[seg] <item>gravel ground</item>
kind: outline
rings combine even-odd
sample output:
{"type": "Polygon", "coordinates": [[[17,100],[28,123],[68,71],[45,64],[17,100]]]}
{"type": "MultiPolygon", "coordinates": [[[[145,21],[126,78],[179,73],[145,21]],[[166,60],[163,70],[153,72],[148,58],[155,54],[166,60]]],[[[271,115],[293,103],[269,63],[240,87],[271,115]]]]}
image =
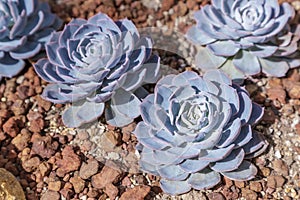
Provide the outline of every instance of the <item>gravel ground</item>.
{"type": "MultiPolygon", "coordinates": [[[[138,121],[120,129],[106,125],[104,118],[79,129],[72,129],[64,127],[59,115],[66,105],[54,104],[44,101],[40,96],[43,88],[47,83],[41,80],[35,73],[32,67],[32,63],[28,62],[28,68],[14,78],[2,80],[0,84],[0,166],[6,169],[17,177],[29,200],[39,199],[46,200],[72,199],[93,200],[118,199],[122,200],[157,199],[191,200],[206,199],[218,200],[227,199],[300,199],[300,77],[298,69],[292,70],[285,78],[273,78],[257,77],[244,83],[254,101],[265,107],[265,115],[256,129],[265,135],[270,145],[265,154],[252,161],[259,167],[259,174],[254,180],[242,182],[232,181],[224,178],[220,184],[210,190],[202,191],[193,190],[188,193],[176,197],[163,194],[159,186],[159,177],[139,172],[137,163],[138,157],[135,150],[136,139],[131,133],[138,121]]],[[[97,0],[49,0],[53,10],[66,22],[75,17],[87,18],[100,11],[106,13],[114,19],[128,18],[132,20],[143,33],[149,31],[148,27],[156,27],[150,35],[155,36],[156,48],[154,52],[162,57],[162,66],[164,73],[176,73],[186,70],[193,70],[193,55],[194,51],[185,41],[182,36],[189,27],[194,23],[191,17],[193,11],[210,2],[206,0],[97,0]]],[[[290,1],[296,9],[300,11],[300,1],[290,1]]]]}

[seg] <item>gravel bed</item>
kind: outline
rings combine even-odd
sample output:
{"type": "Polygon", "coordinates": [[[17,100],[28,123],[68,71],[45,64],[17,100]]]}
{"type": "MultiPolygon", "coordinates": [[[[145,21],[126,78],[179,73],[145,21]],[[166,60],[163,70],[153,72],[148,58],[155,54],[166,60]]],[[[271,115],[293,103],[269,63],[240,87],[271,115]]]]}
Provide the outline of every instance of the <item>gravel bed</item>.
{"type": "MultiPolygon", "coordinates": [[[[30,200],[40,199],[45,200],[73,199],[92,200],[118,199],[123,200],[155,199],[190,200],[207,199],[211,200],[234,199],[285,199],[300,199],[300,77],[298,69],[293,70],[284,78],[273,78],[259,77],[245,81],[245,86],[254,101],[265,107],[265,114],[261,122],[257,125],[256,129],[264,134],[270,144],[267,150],[264,154],[253,161],[259,168],[258,176],[254,180],[248,181],[233,181],[223,178],[222,182],[211,190],[199,191],[193,190],[189,193],[178,196],[172,196],[162,193],[159,184],[159,177],[140,172],[137,164],[139,155],[135,152],[136,139],[131,133],[134,129],[139,119],[123,128],[117,128],[107,125],[102,118],[98,121],[77,129],[67,128],[62,124],[60,114],[67,105],[53,104],[44,100],[39,96],[47,83],[41,80],[33,70],[32,63],[28,62],[28,67],[16,77],[11,79],[3,79],[0,83],[0,168],[4,168],[16,176],[25,192],[26,198],[30,200]]],[[[194,70],[193,62],[195,50],[184,38],[184,33],[194,23],[192,17],[193,11],[210,2],[206,0],[77,0],[48,0],[53,10],[66,22],[75,17],[87,18],[98,12],[104,12],[114,19],[129,18],[134,22],[143,34],[150,34],[154,39],[154,53],[159,54],[162,59],[163,74],[177,73],[187,70],[194,70]]],[[[300,1],[290,1],[296,9],[300,11],[300,1]]],[[[298,21],[299,17],[294,20],[298,21]]]]}

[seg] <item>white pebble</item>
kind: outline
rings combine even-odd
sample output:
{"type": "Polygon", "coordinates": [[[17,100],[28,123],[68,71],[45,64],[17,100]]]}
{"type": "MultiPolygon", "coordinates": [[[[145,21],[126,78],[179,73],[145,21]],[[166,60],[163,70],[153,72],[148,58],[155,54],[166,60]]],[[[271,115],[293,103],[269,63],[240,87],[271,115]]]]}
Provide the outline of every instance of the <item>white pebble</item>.
{"type": "Polygon", "coordinates": [[[282,156],[279,150],[276,150],[275,153],[275,157],[279,159],[283,157],[282,156]]]}

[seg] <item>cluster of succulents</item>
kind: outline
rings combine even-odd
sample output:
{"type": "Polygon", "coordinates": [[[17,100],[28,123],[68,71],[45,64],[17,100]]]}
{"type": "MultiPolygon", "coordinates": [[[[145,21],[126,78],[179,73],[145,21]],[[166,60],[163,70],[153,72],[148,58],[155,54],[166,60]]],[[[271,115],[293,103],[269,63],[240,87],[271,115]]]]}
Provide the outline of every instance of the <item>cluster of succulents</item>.
{"type": "Polygon", "coordinates": [[[163,78],[157,83],[154,93],[147,96],[141,104],[141,114],[143,121],[139,122],[134,132],[139,142],[137,148],[140,153],[140,167],[145,171],[161,177],[161,187],[167,193],[175,195],[187,192],[192,188],[197,189],[205,189],[213,187],[221,181],[220,174],[234,180],[248,180],[253,178],[257,172],[256,167],[247,160],[260,154],[266,149],[267,144],[258,132],[252,131],[252,126],[263,116],[263,109],[251,101],[246,91],[238,85],[233,85],[230,79],[223,73],[217,70],[207,71],[202,78],[194,72],[187,71],[178,75],[169,75],[163,78]]]}
{"type": "Polygon", "coordinates": [[[140,155],[140,166],[142,170],[161,177],[161,187],[167,193],[174,195],[185,193],[192,189],[205,189],[213,187],[221,181],[221,175],[233,180],[250,180],[256,175],[257,169],[249,160],[263,153],[268,145],[262,134],[255,131],[253,127],[263,116],[263,108],[251,100],[246,90],[233,82],[262,72],[271,76],[284,76],[289,69],[300,65],[300,54],[298,48],[300,33],[300,27],[289,24],[294,15],[294,11],[288,3],[279,4],[276,0],[212,0],[212,4],[205,6],[195,13],[197,24],[189,29],[187,37],[191,42],[197,45],[198,53],[195,58],[197,67],[207,72],[202,76],[190,70],[177,75],[171,74],[160,79],[160,58],[152,53],[153,44],[149,37],[141,36],[132,21],[125,19],[114,21],[102,12],[87,19],[73,19],[60,31],[56,31],[62,23],[51,11],[47,3],[40,3],[36,0],[0,0],[0,78],[15,76],[25,65],[24,59],[32,58],[45,48],[47,56],[34,64],[34,69],[41,78],[50,83],[44,88],[42,97],[54,103],[69,104],[62,114],[63,123],[69,127],[78,127],[95,120],[104,115],[108,124],[118,127],[127,125],[140,115],[141,119],[133,133],[138,140],[137,149],[140,155]],[[147,84],[156,84],[152,94],[143,86],[147,84]]]}
{"type": "Polygon", "coordinates": [[[11,77],[19,73],[25,67],[25,59],[31,58],[39,53],[44,47],[45,42],[49,41],[50,34],[61,26],[61,20],[55,15],[51,13],[49,5],[45,2],[39,3],[38,0],[1,0],[0,3],[0,80],[4,77],[11,77]]]}
{"type": "Polygon", "coordinates": [[[84,124],[95,120],[105,112],[106,119],[109,124],[120,127],[131,123],[133,119],[139,116],[139,109],[140,99],[146,95],[147,91],[141,85],[148,83],[155,83],[159,77],[159,57],[151,54],[152,41],[146,37],[141,37],[133,23],[128,19],[120,20],[115,22],[104,14],[100,13],[87,20],[81,19],[73,19],[70,23],[66,25],[62,31],[52,34],[50,40],[46,45],[47,58],[40,59],[34,66],[36,71],[41,78],[51,83],[44,90],[42,95],[45,99],[55,103],[72,103],[72,105],[64,111],[62,118],[65,125],[69,127],[78,127],[84,124]]]}
{"type": "Polygon", "coordinates": [[[279,77],[284,76],[289,69],[300,65],[300,54],[298,49],[299,35],[299,26],[293,27],[288,23],[294,16],[294,10],[291,5],[285,2],[280,5],[276,0],[264,0],[260,1],[254,0],[213,0],[211,5],[207,5],[193,15],[198,23],[190,29],[187,34],[187,38],[193,43],[198,45],[199,50],[196,59],[196,66],[205,71],[214,68],[219,68],[226,72],[232,79],[243,79],[247,76],[255,75],[264,72],[266,75],[279,77]]]}

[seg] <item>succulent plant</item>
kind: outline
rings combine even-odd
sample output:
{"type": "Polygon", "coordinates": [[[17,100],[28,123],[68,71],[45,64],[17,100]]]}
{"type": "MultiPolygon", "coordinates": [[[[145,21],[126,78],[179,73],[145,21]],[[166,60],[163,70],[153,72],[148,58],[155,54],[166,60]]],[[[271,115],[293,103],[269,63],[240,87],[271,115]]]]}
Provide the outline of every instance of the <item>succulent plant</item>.
{"type": "Polygon", "coordinates": [[[300,54],[298,49],[299,33],[299,27],[290,27],[289,20],[293,18],[294,14],[294,10],[291,5],[285,2],[280,5],[276,0],[213,0],[211,5],[205,6],[195,13],[194,17],[197,23],[188,30],[187,37],[192,43],[198,45],[199,49],[196,59],[196,66],[204,70],[216,68],[220,68],[228,74],[232,79],[242,79],[246,76],[255,75],[262,72],[270,76],[280,77],[285,75],[288,69],[296,67],[300,65],[300,54]]]}
{"type": "Polygon", "coordinates": [[[235,84],[220,70],[212,70],[206,72],[203,77],[198,76],[195,72],[187,71],[177,75],[168,75],[158,81],[153,94],[148,95],[141,103],[141,114],[143,121],[138,123],[134,133],[138,141],[137,149],[140,154],[140,159],[139,163],[142,170],[161,177],[160,183],[164,192],[175,195],[187,192],[192,188],[200,190],[210,188],[219,183],[221,174],[233,180],[250,180],[258,173],[256,167],[247,160],[259,155],[266,149],[267,145],[261,134],[251,128],[263,116],[263,109],[257,104],[252,102],[245,89],[235,84]]]}
{"type": "Polygon", "coordinates": [[[109,124],[120,127],[130,123],[135,118],[140,115],[139,109],[140,99],[147,94],[142,85],[148,83],[155,83],[159,77],[159,57],[151,54],[152,41],[149,38],[140,36],[135,26],[130,20],[124,19],[115,22],[106,15],[100,12],[87,20],[81,19],[74,19],[64,27],[63,31],[53,33],[49,41],[46,45],[46,51],[48,58],[44,58],[38,61],[34,66],[37,74],[50,83],[44,90],[42,96],[45,99],[55,103],[72,103],[71,107],[65,110],[62,116],[64,124],[69,127],[78,127],[84,124],[95,120],[105,112],[106,119],[109,124]]]}
{"type": "Polygon", "coordinates": [[[24,68],[25,64],[24,60],[35,56],[43,47],[45,42],[50,39],[50,34],[61,26],[61,20],[51,13],[49,6],[46,2],[40,3],[36,0],[0,0],[0,81],[2,77],[11,77],[19,73],[24,68]]]}

